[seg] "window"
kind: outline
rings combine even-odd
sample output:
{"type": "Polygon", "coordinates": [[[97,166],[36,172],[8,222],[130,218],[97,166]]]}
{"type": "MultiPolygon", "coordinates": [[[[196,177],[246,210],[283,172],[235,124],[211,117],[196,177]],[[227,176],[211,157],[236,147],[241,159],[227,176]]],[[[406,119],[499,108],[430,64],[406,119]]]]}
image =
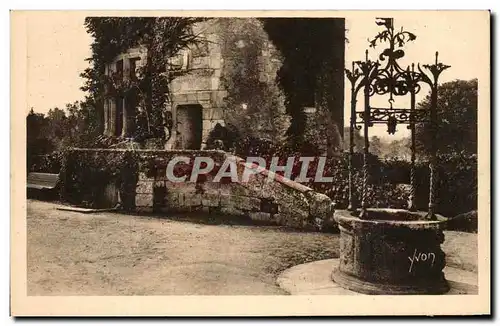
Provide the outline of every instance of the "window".
{"type": "Polygon", "coordinates": [[[138,78],[137,63],[137,62],[141,59],[137,57],[135,58],[131,58],[129,59],[130,65],[129,76],[131,80],[135,80],[138,78]]]}
{"type": "Polygon", "coordinates": [[[123,60],[120,60],[116,62],[116,72],[119,76],[123,76],[123,60]]]}

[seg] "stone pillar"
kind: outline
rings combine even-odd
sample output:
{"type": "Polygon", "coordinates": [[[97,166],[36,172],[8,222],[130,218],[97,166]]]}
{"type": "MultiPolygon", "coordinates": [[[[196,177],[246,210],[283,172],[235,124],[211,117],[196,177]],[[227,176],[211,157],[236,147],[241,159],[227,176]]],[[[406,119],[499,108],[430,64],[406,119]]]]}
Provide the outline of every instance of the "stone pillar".
{"type": "Polygon", "coordinates": [[[106,136],[110,135],[109,134],[109,101],[110,100],[106,99],[104,101],[104,130],[103,134],[106,136]]]}
{"type": "Polygon", "coordinates": [[[121,99],[122,103],[123,120],[122,127],[121,136],[123,137],[127,137],[128,135],[128,111],[126,99],[126,96],[125,96],[121,99]]]}
{"type": "Polygon", "coordinates": [[[109,112],[110,117],[109,122],[109,134],[112,136],[116,135],[116,98],[115,100],[114,98],[109,100],[110,103],[109,104],[110,109],[109,112]]]}

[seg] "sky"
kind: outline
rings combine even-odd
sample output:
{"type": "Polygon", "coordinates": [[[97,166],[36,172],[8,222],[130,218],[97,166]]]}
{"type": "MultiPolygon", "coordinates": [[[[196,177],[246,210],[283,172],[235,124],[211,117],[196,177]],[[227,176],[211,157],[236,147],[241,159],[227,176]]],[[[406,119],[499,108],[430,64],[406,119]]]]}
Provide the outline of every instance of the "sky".
{"type": "MultiPolygon", "coordinates": [[[[60,12],[37,13],[36,19],[27,19],[27,58],[28,90],[27,109],[33,108],[36,112],[44,113],[55,107],[63,108],[68,103],[83,99],[85,94],[79,89],[83,83],[79,75],[89,64],[84,60],[89,57],[91,38],[86,32],[83,24],[85,15],[76,11],[71,14],[60,12]]],[[[485,63],[477,59],[485,56],[485,52],[489,53],[489,35],[488,14],[484,12],[451,11],[447,12],[429,11],[425,12],[391,12],[389,17],[394,17],[395,29],[403,28],[417,35],[417,39],[405,47],[405,57],[401,59],[403,66],[412,63],[433,63],[435,52],[439,51],[440,62],[453,66],[441,74],[440,83],[459,79],[467,79],[477,78],[481,70],[480,65],[485,63]]],[[[376,17],[387,17],[387,13],[382,14],[371,11],[358,11],[356,12],[336,12],[336,16],[346,18],[347,37],[346,52],[346,67],[350,67],[353,60],[364,59],[364,53],[368,46],[367,38],[372,38],[381,28],[374,23],[376,17]]],[[[383,125],[371,128],[371,135],[376,135],[385,139],[395,139],[405,136],[409,133],[405,127],[399,127],[395,136],[388,136],[383,125]]],[[[345,123],[349,122],[349,84],[346,79],[345,123]]],[[[375,60],[383,48],[378,47],[374,50],[370,50],[370,57],[375,60]]],[[[396,101],[395,108],[408,106],[409,99],[396,101]]],[[[375,99],[373,105],[386,105],[386,99],[375,99]]],[[[417,98],[417,102],[427,94],[428,90],[424,88],[417,98]]]]}

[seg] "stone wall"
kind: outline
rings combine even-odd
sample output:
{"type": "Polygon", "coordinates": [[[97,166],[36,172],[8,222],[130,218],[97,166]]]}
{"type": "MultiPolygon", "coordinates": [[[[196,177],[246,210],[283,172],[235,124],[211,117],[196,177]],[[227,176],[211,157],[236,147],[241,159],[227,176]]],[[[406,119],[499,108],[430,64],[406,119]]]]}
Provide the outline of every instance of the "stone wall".
{"type": "MultiPolygon", "coordinates": [[[[126,205],[133,207],[137,212],[174,213],[200,212],[206,214],[219,214],[245,217],[253,221],[286,226],[308,230],[318,230],[329,228],[334,225],[332,205],[332,201],[325,195],[317,193],[311,189],[298,183],[276,175],[265,169],[255,174],[251,174],[247,182],[241,182],[244,168],[252,168],[240,158],[232,156],[222,151],[201,151],[177,150],[173,151],[151,150],[136,150],[130,151],[138,161],[137,168],[137,180],[132,198],[135,205],[126,205]],[[173,172],[178,178],[184,174],[188,176],[188,181],[178,183],[167,180],[166,169],[168,162],[177,156],[184,156],[190,158],[192,163],[195,157],[211,157],[215,163],[214,171],[218,170],[225,160],[230,160],[237,168],[239,177],[237,182],[233,182],[222,177],[221,182],[213,182],[216,172],[206,174],[199,177],[196,182],[189,182],[190,169],[173,172]],[[269,180],[269,176],[273,176],[275,180],[269,180]]],[[[102,149],[94,150],[86,149],[77,151],[84,151],[88,157],[100,157],[101,162],[106,162],[106,157],[117,156],[117,153],[128,151],[119,149],[107,150],[102,149]]],[[[134,176],[124,176],[127,181],[134,180],[134,176]]],[[[68,178],[62,180],[74,180],[79,178],[68,178]]],[[[80,164],[79,169],[86,168],[80,164]]],[[[122,201],[126,196],[121,194],[122,201]]],[[[175,166],[182,167],[183,163],[175,166]]]]}
{"type": "MultiPolygon", "coordinates": [[[[178,120],[177,107],[184,105],[200,105],[202,110],[202,144],[204,144],[207,138],[209,133],[217,123],[224,125],[224,120],[222,106],[224,98],[227,94],[220,83],[223,61],[220,48],[220,41],[214,29],[215,20],[208,20],[210,21],[200,23],[195,26],[195,31],[203,41],[196,45],[183,51],[173,60],[177,60],[180,70],[184,70],[184,74],[176,78],[170,84],[171,100],[166,109],[172,112],[172,117],[174,122],[174,126],[180,126],[183,122],[178,120]]],[[[166,146],[167,149],[178,148],[182,148],[182,144],[179,143],[177,136],[184,130],[174,130],[172,136],[166,146]]]]}
{"type": "MultiPolygon", "coordinates": [[[[332,202],[326,195],[315,193],[312,189],[282,177],[276,176],[274,181],[267,181],[272,172],[264,170],[257,174],[251,175],[248,182],[241,182],[241,177],[247,164],[240,158],[227,155],[223,152],[214,151],[185,151],[180,154],[184,156],[198,155],[212,157],[219,167],[224,159],[233,160],[238,168],[239,182],[213,182],[214,174],[209,174],[200,182],[188,182],[177,183],[167,180],[164,167],[159,167],[153,175],[140,172],[136,192],[136,210],[143,212],[201,212],[209,214],[218,214],[244,216],[256,221],[308,230],[319,230],[333,225],[333,219],[332,202]]],[[[169,162],[165,161],[160,165],[165,166],[169,162]]]]}

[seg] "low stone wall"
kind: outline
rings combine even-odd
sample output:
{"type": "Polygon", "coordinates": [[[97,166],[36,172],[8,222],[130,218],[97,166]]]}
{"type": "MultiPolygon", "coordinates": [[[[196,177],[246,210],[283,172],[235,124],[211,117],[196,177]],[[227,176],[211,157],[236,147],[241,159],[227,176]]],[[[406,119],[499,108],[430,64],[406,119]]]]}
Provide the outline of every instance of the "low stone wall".
{"type": "MultiPolygon", "coordinates": [[[[240,158],[229,155],[221,151],[191,151],[187,150],[171,151],[158,151],[138,150],[133,152],[139,162],[136,181],[134,209],[139,212],[159,212],[163,213],[186,212],[200,212],[208,214],[217,214],[243,216],[254,221],[286,226],[308,230],[324,230],[334,226],[332,202],[326,195],[320,194],[305,186],[274,174],[266,169],[250,175],[247,183],[240,180],[247,163],[240,158]],[[197,157],[211,157],[215,163],[214,171],[217,171],[226,159],[231,160],[237,168],[239,177],[237,183],[222,177],[221,182],[213,182],[216,173],[210,173],[200,176],[196,182],[189,182],[190,168],[184,170],[188,177],[185,182],[173,182],[167,179],[166,166],[170,160],[178,156],[183,156],[191,158],[191,163],[197,157]]],[[[102,155],[118,150],[99,150],[102,155]]],[[[181,176],[178,171],[174,173],[177,177],[181,176]]]]}

